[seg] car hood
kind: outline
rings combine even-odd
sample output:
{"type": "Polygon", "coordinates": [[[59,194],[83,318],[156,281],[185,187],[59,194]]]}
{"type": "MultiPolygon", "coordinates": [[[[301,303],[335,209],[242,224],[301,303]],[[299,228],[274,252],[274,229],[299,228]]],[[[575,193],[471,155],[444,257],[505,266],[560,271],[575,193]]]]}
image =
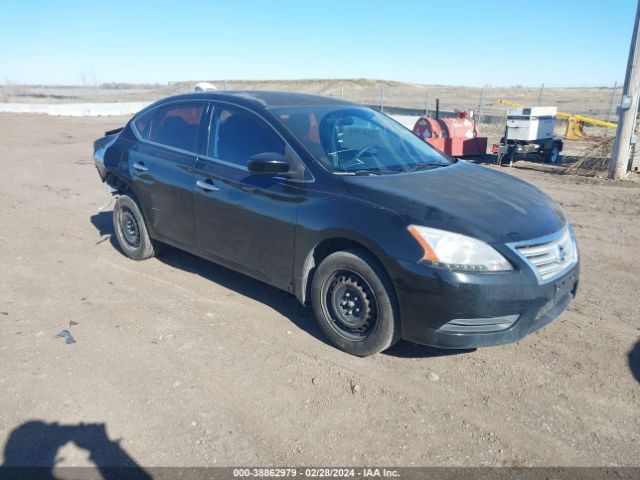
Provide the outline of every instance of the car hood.
{"type": "Polygon", "coordinates": [[[344,177],[347,190],[355,197],[393,211],[402,217],[406,224],[418,224],[471,236],[492,244],[508,243],[536,238],[558,231],[566,224],[566,219],[560,207],[548,196],[530,184],[507,174],[459,160],[455,165],[417,172],[376,176],[354,176],[344,177]]]}

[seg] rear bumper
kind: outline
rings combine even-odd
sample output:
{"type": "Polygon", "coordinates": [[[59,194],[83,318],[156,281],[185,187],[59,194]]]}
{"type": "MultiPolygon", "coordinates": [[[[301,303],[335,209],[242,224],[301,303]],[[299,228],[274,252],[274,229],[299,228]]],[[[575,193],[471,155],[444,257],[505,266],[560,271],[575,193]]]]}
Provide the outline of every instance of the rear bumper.
{"type": "Polygon", "coordinates": [[[578,288],[579,264],[554,281],[540,285],[532,272],[525,269],[506,273],[486,274],[452,272],[401,261],[402,274],[396,278],[396,289],[400,306],[403,338],[413,342],[443,349],[467,349],[515,342],[550,323],[564,311],[575,296],[578,288]]]}

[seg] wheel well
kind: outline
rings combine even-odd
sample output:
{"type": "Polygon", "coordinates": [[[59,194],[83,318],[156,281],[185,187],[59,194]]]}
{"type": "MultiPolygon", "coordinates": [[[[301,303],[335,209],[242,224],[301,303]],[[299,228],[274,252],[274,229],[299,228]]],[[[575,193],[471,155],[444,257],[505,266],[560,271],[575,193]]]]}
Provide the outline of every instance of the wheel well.
{"type": "Polygon", "coordinates": [[[111,174],[108,174],[104,181],[104,183],[114,190],[113,194],[123,195],[121,194],[126,194],[134,196],[132,191],[127,184],[127,183],[115,175],[111,174]]]}
{"type": "Polygon", "coordinates": [[[388,272],[378,257],[378,256],[362,244],[354,240],[343,238],[331,238],[322,241],[312,249],[307,256],[303,269],[299,301],[306,305],[311,297],[311,287],[313,276],[318,265],[328,256],[335,252],[347,250],[360,250],[365,252],[374,259],[388,276],[388,272]]]}

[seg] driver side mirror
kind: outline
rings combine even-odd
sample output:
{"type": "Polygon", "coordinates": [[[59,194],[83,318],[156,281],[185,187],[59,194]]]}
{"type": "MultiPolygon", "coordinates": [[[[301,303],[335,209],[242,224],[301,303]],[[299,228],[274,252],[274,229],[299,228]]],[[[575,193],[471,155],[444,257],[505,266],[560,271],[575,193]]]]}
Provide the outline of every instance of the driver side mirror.
{"type": "Polygon", "coordinates": [[[285,156],[279,153],[271,152],[266,152],[254,155],[249,158],[247,166],[249,172],[254,175],[275,176],[290,172],[290,163],[285,156]]]}

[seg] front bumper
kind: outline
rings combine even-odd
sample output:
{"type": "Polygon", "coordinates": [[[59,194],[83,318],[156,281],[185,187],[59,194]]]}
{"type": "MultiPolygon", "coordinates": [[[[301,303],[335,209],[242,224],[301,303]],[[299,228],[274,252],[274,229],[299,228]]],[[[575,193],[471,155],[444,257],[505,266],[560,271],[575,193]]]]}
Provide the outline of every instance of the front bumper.
{"type": "Polygon", "coordinates": [[[553,321],[565,310],[578,291],[579,263],[555,280],[541,285],[532,271],[522,264],[515,271],[502,273],[472,273],[454,272],[400,260],[394,280],[398,296],[402,325],[402,338],[413,342],[443,349],[466,349],[515,342],[553,321]],[[478,328],[470,325],[466,332],[464,326],[451,327],[450,322],[457,319],[467,319],[456,323],[495,323],[497,331],[491,331],[491,327],[478,328]],[[481,319],[492,319],[486,322],[481,319]]]}

